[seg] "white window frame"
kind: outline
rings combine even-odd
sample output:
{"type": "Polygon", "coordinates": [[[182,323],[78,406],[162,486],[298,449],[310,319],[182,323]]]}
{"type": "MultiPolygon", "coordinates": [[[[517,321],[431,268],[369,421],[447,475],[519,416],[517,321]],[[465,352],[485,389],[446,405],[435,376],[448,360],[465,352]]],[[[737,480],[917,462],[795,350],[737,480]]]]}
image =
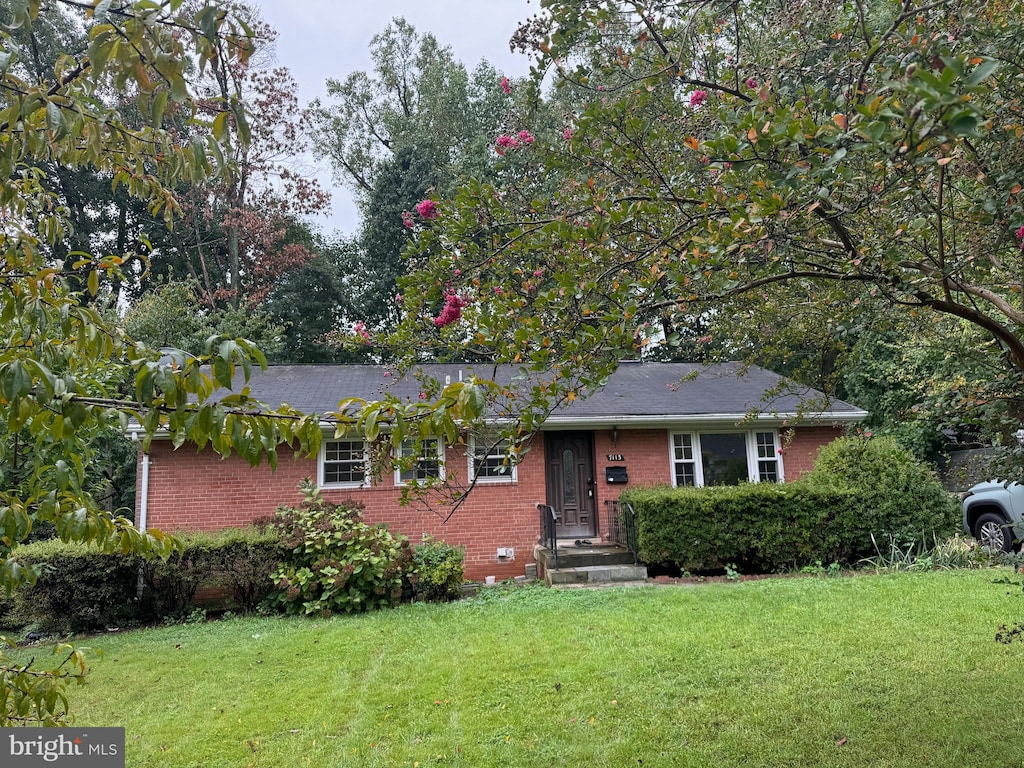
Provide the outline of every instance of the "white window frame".
{"type": "Polygon", "coordinates": [[[692,487],[677,485],[677,464],[692,464],[694,479],[694,487],[704,487],[705,483],[701,444],[701,434],[734,434],[743,435],[745,440],[747,467],[747,481],[752,483],[765,482],[785,482],[785,476],[778,429],[761,427],[748,430],[732,430],[710,427],[703,429],[682,429],[670,430],[668,435],[670,476],[673,487],[692,487]],[[676,459],[676,435],[689,437],[691,449],[691,459],[676,459]],[[762,481],[760,462],[774,462],[777,476],[775,481],[762,481]],[[771,447],[765,442],[759,443],[759,436],[770,435],[772,439],[771,447]]]}
{"type": "MultiPolygon", "coordinates": [[[[504,450],[494,453],[489,453],[485,456],[478,457],[476,447],[480,441],[487,440],[488,446],[497,439],[495,435],[478,437],[471,434],[467,450],[468,474],[472,481],[484,484],[509,484],[518,482],[517,464],[506,465],[508,470],[505,474],[493,476],[477,476],[477,459],[481,457],[484,461],[488,459],[505,458],[504,450]]],[[[503,438],[499,443],[507,444],[508,440],[503,438]]]]}
{"type": "MultiPolygon", "coordinates": [[[[422,459],[435,460],[438,466],[438,472],[437,479],[443,481],[445,477],[445,450],[443,441],[439,438],[425,438],[421,443],[421,448],[426,448],[428,443],[433,442],[435,451],[432,455],[423,454],[418,458],[422,459]]],[[[414,480],[418,482],[421,478],[414,478],[402,479],[403,470],[396,465],[394,472],[394,482],[396,486],[403,486],[410,485],[414,480]]],[[[406,448],[411,448],[414,443],[414,440],[404,440],[398,449],[403,457],[409,455],[406,448]]],[[[414,470],[405,470],[409,473],[414,470]]]]}
{"type": "Polygon", "coordinates": [[[361,488],[369,485],[369,465],[370,461],[368,445],[365,439],[359,438],[331,438],[333,439],[323,439],[318,457],[318,488],[361,488]],[[351,460],[341,461],[337,460],[329,462],[327,456],[329,446],[336,443],[360,443],[363,449],[362,454],[362,462],[363,468],[362,479],[358,481],[327,482],[325,478],[327,463],[351,463],[351,460]]]}

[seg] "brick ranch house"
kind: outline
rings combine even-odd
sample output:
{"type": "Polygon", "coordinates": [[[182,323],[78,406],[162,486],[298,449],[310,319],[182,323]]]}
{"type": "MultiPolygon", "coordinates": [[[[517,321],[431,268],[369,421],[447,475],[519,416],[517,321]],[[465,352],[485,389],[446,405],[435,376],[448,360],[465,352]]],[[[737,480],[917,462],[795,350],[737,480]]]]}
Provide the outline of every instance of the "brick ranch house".
{"type": "MultiPolygon", "coordinates": [[[[504,466],[502,448],[481,437],[468,435],[457,445],[432,445],[415,471],[438,474],[457,486],[475,474],[477,482],[465,502],[448,521],[421,505],[399,506],[405,475],[397,471],[374,480],[367,471],[368,447],[361,437],[334,438],[333,426],[325,425],[325,438],[318,457],[293,460],[282,450],[276,473],[264,465],[253,468],[237,456],[222,459],[212,451],[183,446],[176,450],[169,439],[154,438],[147,455],[138,455],[137,516],[140,526],[176,531],[240,526],[273,513],[279,505],[300,503],[299,482],[312,477],[328,501],[357,500],[369,522],[380,522],[418,542],[424,533],[465,548],[467,579],[507,578],[525,574],[541,532],[537,503],[548,503],[560,513],[557,536],[568,539],[609,540],[613,505],[623,488],[661,484],[700,485],[793,480],[810,469],[820,447],[842,434],[845,425],[863,420],[867,413],[842,401],[825,402],[819,391],[789,387],[779,375],[755,367],[743,370],[737,364],[623,363],[602,389],[550,415],[516,467],[504,466]]],[[[383,366],[309,365],[271,367],[254,375],[250,383],[253,396],[273,406],[286,402],[306,413],[331,413],[343,397],[379,398],[386,389],[399,397],[418,398],[421,386],[414,378],[399,379],[383,366]]],[[[473,365],[427,366],[439,382],[473,374],[473,365]]]]}

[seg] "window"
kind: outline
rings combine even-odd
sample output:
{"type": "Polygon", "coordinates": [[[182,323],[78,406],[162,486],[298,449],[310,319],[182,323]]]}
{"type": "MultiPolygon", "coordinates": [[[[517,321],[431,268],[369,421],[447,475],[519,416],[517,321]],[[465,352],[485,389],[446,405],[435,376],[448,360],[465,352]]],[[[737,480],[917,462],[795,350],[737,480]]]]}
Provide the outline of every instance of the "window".
{"type": "Polygon", "coordinates": [[[779,453],[776,443],[776,437],[774,432],[756,432],[755,437],[757,454],[758,482],[778,482],[780,478],[779,465],[779,453]]]}
{"type": "Polygon", "coordinates": [[[674,456],[673,460],[674,480],[674,485],[678,487],[683,486],[696,486],[696,473],[693,450],[692,438],[691,434],[672,434],[674,456]]]}
{"type": "Polygon", "coordinates": [[[510,442],[506,439],[501,439],[496,435],[484,435],[473,436],[469,452],[471,477],[481,482],[515,482],[517,478],[516,467],[509,463],[506,453],[510,442]]]}
{"type": "Polygon", "coordinates": [[[691,486],[734,485],[743,482],[779,482],[783,476],[776,431],[758,431],[752,432],[671,433],[671,456],[673,483],[676,487],[691,486]]]}
{"type": "MultiPolygon", "coordinates": [[[[399,466],[395,472],[395,485],[401,485],[433,478],[443,478],[443,457],[439,440],[434,438],[423,440],[420,444],[419,455],[411,466],[399,466]]],[[[408,460],[415,456],[415,443],[411,440],[407,440],[402,443],[400,450],[401,459],[408,460]]]]}
{"type": "Polygon", "coordinates": [[[366,473],[368,464],[365,441],[361,440],[325,440],[322,445],[320,457],[320,486],[359,486],[367,483],[366,473]]]}

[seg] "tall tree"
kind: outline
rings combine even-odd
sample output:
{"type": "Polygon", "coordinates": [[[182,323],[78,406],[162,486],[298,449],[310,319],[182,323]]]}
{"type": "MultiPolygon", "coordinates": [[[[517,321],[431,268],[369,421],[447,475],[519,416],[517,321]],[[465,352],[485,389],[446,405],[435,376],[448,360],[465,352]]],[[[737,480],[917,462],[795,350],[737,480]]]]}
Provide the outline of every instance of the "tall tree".
{"type": "Polygon", "coordinates": [[[246,302],[256,304],[265,300],[276,280],[314,256],[305,244],[289,238],[289,230],[304,216],[324,212],[330,198],[300,160],[310,147],[303,111],[298,106],[296,82],[287,68],[270,64],[277,33],[261,20],[251,4],[236,4],[236,13],[243,15],[261,52],[243,61],[229,56],[226,45],[196,79],[198,119],[180,128],[192,134],[212,133],[225,153],[220,174],[180,192],[184,220],[172,231],[165,255],[154,266],[154,275],[166,276],[168,268],[189,276],[199,285],[202,302],[212,310],[228,304],[237,308],[246,302]]]}
{"type": "MultiPolygon", "coordinates": [[[[511,83],[484,60],[471,72],[431,34],[421,34],[404,19],[396,18],[370,42],[373,71],[355,71],[342,80],[327,80],[328,100],[314,105],[317,147],[332,162],[336,178],[354,192],[363,218],[358,239],[361,253],[357,272],[366,278],[353,286],[358,291],[349,301],[359,313],[352,318],[376,328],[392,327],[395,321],[396,279],[406,271],[400,255],[408,243],[416,205],[432,195],[445,194],[469,178],[493,178],[497,174],[495,140],[512,130],[514,116],[523,111],[526,90],[522,83],[511,83]]],[[[516,123],[515,132],[527,127],[516,123]]]]}

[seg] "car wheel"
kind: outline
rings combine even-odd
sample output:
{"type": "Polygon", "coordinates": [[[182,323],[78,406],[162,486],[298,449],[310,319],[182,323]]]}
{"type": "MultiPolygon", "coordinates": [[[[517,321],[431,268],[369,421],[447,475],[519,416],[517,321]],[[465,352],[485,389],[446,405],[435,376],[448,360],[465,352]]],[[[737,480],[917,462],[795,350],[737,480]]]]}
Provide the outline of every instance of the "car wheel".
{"type": "Polygon", "coordinates": [[[979,543],[993,552],[997,551],[1010,552],[1013,548],[1013,534],[1003,517],[995,513],[985,513],[978,518],[974,528],[975,536],[979,543]]]}

